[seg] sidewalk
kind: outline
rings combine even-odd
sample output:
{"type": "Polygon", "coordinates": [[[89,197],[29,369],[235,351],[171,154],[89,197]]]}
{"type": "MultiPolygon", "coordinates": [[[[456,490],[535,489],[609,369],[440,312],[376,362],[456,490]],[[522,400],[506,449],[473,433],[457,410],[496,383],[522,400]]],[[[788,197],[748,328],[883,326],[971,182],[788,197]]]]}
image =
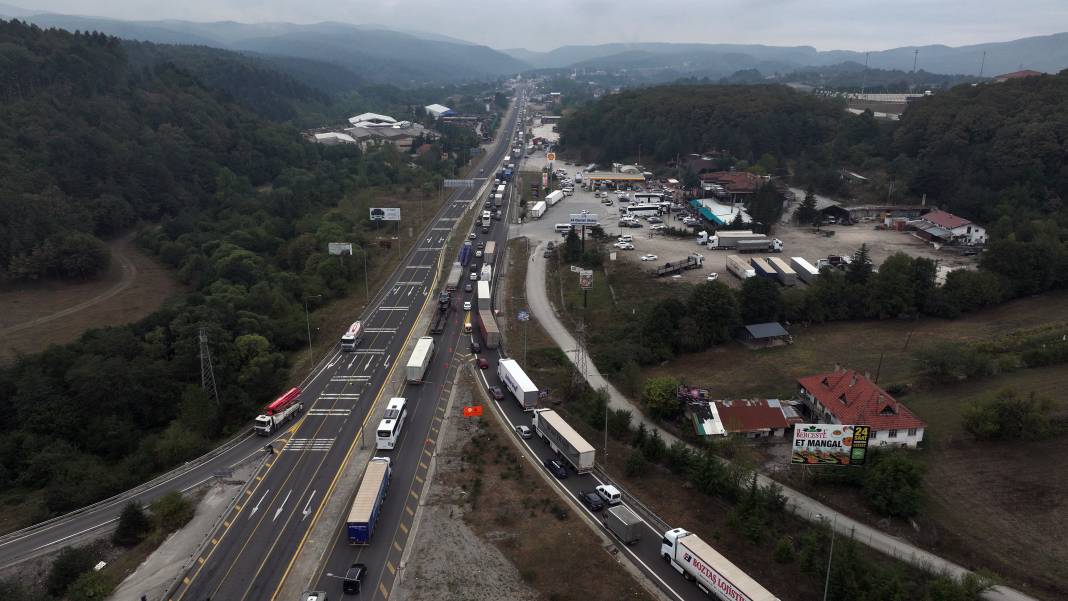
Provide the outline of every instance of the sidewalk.
{"type": "MultiPolygon", "coordinates": [[[[887,555],[897,558],[933,573],[948,573],[958,578],[970,572],[965,568],[916,547],[904,540],[892,536],[836,512],[831,508],[763,475],[757,474],[760,485],[778,484],[787,500],[787,506],[799,516],[810,521],[828,521],[836,531],[887,555]]],[[[545,284],[546,260],[542,257],[543,243],[531,249],[525,286],[531,312],[541,326],[574,364],[578,343],[558,318],[549,302],[545,284]]],[[[649,431],[656,430],[669,446],[679,439],[647,419],[642,412],[603,377],[590,359],[586,360],[587,381],[592,388],[607,390],[610,408],[630,411],[635,424],[644,424],[649,431]]],[[[1032,597],[1004,586],[997,586],[982,596],[989,601],[1038,601],[1032,597]]]]}

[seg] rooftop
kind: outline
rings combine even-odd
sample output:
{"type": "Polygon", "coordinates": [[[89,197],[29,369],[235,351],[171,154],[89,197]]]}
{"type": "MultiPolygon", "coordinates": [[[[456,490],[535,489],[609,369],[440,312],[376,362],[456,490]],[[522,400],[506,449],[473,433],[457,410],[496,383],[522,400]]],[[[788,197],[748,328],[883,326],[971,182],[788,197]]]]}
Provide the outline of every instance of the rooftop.
{"type": "Polygon", "coordinates": [[[744,326],[752,338],[757,340],[790,336],[780,323],[776,322],[769,322],[767,323],[753,324],[744,326]]]}
{"type": "Polygon", "coordinates": [[[1011,79],[1018,79],[1043,75],[1044,73],[1032,70],[1022,70],[994,76],[996,77],[994,79],[999,82],[1011,79]]]}
{"type": "Polygon", "coordinates": [[[699,175],[701,182],[711,182],[719,184],[723,186],[731,193],[754,193],[757,189],[767,178],[752,173],[741,171],[717,171],[719,172],[704,173],[699,175]]]}
{"type": "Polygon", "coordinates": [[[939,210],[935,210],[928,213],[921,217],[921,219],[928,222],[948,230],[952,230],[972,223],[971,221],[947,212],[939,210]]]}
{"type": "Polygon", "coordinates": [[[805,377],[797,380],[801,387],[811,395],[842,424],[869,425],[875,431],[895,429],[923,428],[927,425],[912,413],[908,408],[864,376],[853,370],[837,370],[805,377]]]}

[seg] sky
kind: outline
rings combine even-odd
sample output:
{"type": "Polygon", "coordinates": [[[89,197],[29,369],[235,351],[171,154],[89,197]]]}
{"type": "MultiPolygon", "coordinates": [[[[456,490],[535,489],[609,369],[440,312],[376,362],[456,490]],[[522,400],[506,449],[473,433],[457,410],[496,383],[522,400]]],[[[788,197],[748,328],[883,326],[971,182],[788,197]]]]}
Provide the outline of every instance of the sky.
{"type": "Polygon", "coordinates": [[[195,21],[287,22],[304,23],[327,21],[384,25],[392,29],[433,32],[501,49],[519,47],[542,51],[565,45],[584,45],[617,42],[659,42],[754,43],[781,46],[807,45],[822,50],[840,49],[862,51],[938,43],[954,46],[1001,41],[1068,31],[1068,0],[657,0],[539,0],[535,1],[503,0],[185,0],[178,2],[151,0],[0,0],[26,9],[133,20],[177,19],[195,21]]]}

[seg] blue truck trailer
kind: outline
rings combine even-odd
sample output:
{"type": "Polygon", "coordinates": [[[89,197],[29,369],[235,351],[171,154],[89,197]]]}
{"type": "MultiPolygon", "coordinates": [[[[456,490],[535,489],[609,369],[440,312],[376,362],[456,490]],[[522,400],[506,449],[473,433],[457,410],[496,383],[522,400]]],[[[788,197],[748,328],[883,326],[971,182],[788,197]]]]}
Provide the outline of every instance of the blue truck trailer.
{"type": "Polygon", "coordinates": [[[459,262],[463,265],[467,265],[470,260],[472,253],[472,245],[470,241],[465,241],[461,249],[459,257],[459,262]]]}
{"type": "Polygon", "coordinates": [[[347,533],[350,545],[367,545],[370,541],[385,498],[389,487],[391,472],[391,463],[388,457],[373,457],[369,462],[358,490],[347,520],[347,533]]]}

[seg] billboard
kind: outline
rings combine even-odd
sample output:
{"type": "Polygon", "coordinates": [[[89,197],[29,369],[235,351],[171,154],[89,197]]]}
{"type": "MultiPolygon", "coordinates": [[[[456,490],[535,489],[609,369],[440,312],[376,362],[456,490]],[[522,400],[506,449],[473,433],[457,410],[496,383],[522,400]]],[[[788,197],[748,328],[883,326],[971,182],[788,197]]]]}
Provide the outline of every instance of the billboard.
{"type": "Polygon", "coordinates": [[[570,224],[574,226],[596,226],[599,222],[599,217],[597,214],[585,213],[579,214],[570,214],[569,216],[570,224]]]}
{"type": "Polygon", "coordinates": [[[592,286],[592,280],[593,270],[580,270],[579,273],[579,280],[580,288],[584,290],[589,290],[592,286]]]}
{"type": "Polygon", "coordinates": [[[401,213],[400,208],[370,208],[370,221],[401,221],[401,213]]]}
{"type": "Polygon", "coordinates": [[[328,245],[328,253],[331,255],[352,255],[352,243],[330,242],[328,245]]]}
{"type": "Polygon", "coordinates": [[[867,448],[871,433],[868,425],[813,424],[796,424],[794,430],[794,438],[790,464],[821,465],[864,465],[867,448]]]}

